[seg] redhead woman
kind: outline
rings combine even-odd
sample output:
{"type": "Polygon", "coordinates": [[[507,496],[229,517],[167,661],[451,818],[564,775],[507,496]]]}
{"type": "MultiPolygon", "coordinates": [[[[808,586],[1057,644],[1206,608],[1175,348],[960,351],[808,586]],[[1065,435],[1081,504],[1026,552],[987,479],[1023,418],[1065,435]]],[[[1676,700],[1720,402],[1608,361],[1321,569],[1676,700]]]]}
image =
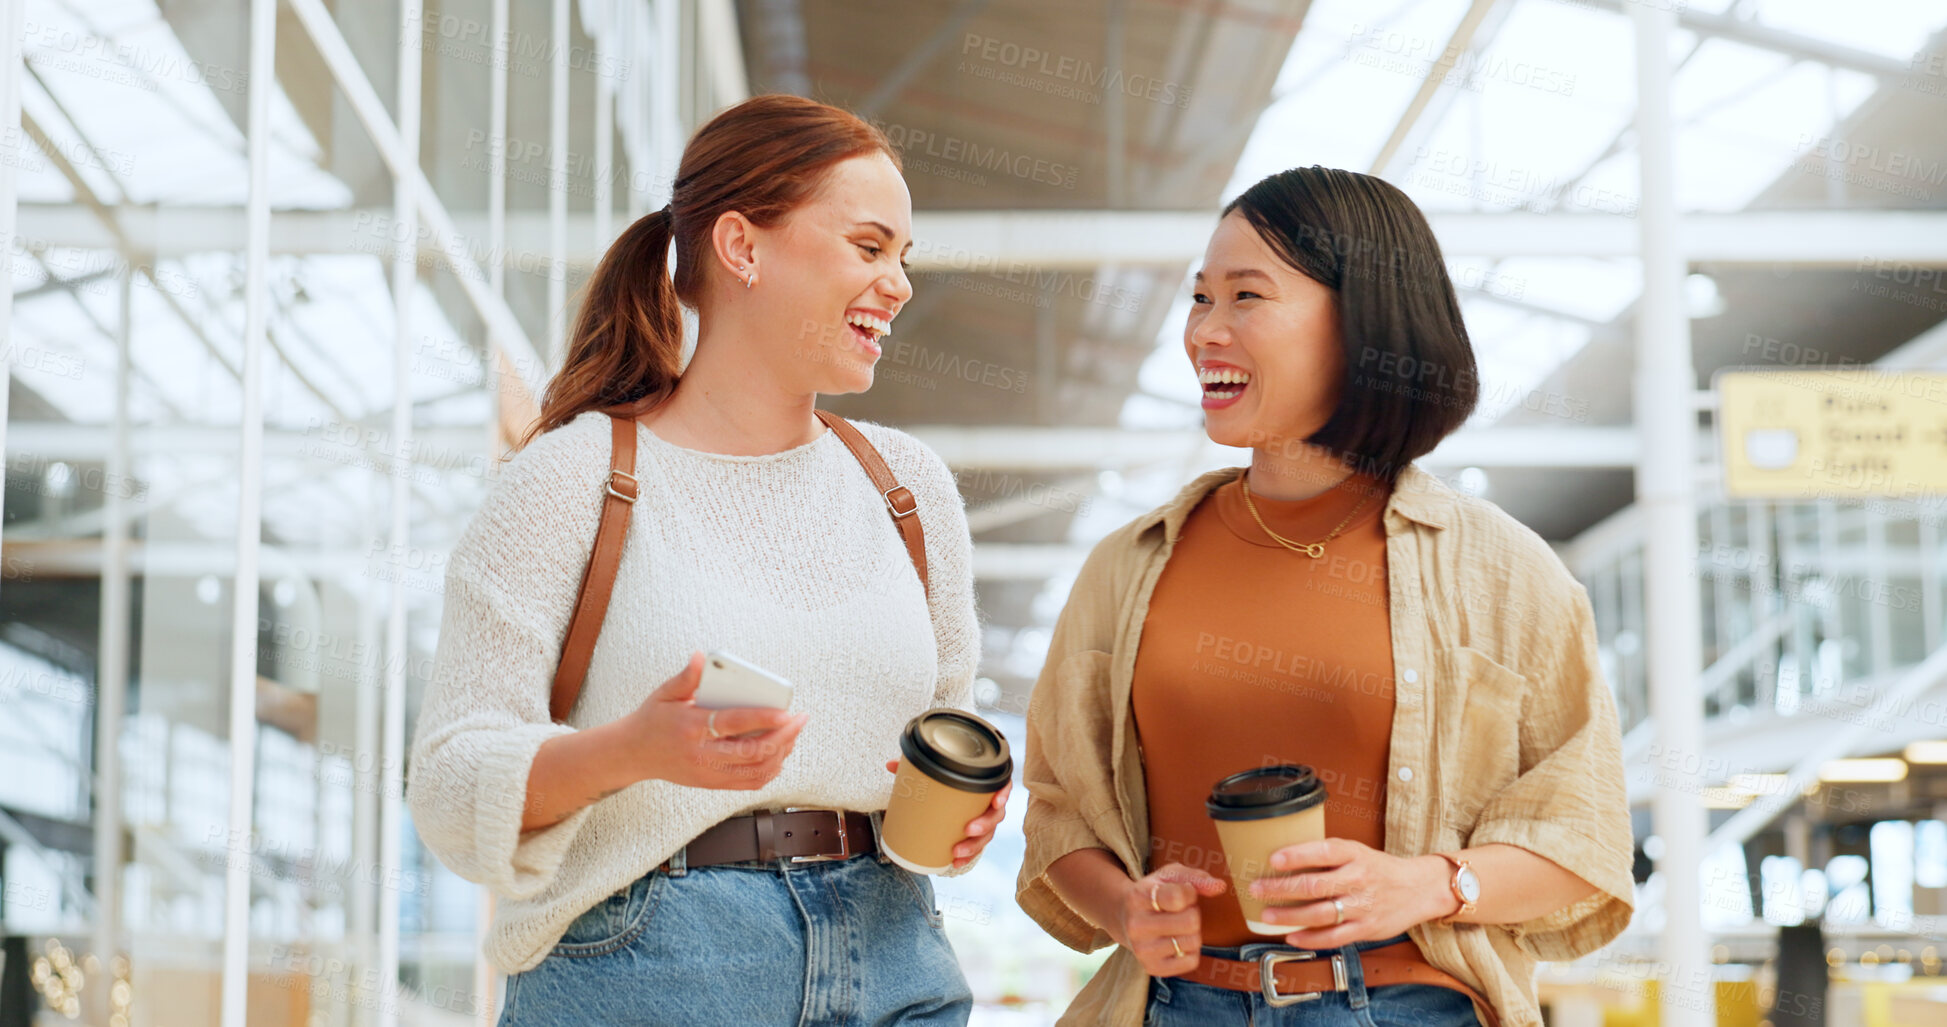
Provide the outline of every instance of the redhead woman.
{"type": "Polygon", "coordinates": [[[1024,783],[1031,790],[1018,900],[1054,936],[1078,950],[1118,946],[1061,1020],[1065,1025],[1541,1025],[1533,978],[1538,960],[1572,959],[1600,947],[1624,928],[1632,909],[1631,846],[1615,706],[1600,672],[1587,594],[1541,539],[1487,501],[1457,493],[1412,463],[1465,421],[1476,401],[1475,359],[1437,245],[1423,216],[1405,195],[1376,177],[1312,167],[1263,179],[1226,208],[1195,277],[1195,300],[1184,331],[1185,371],[1202,382],[1208,437],[1252,452],[1249,467],[1211,472],[1101,542],[1086,561],[1060,619],[1028,715],[1024,783]],[[1323,838],[1270,841],[1269,872],[1251,887],[1267,909],[1246,918],[1207,801],[1222,778],[1279,765],[1288,785],[1323,784],[1323,838]]]}
{"type": "MultiPolygon", "coordinates": [[[[968,531],[955,482],[938,457],[908,435],[873,424],[856,426],[918,505],[924,571],[850,442],[813,412],[817,395],[860,392],[871,386],[881,341],[912,294],[902,259],[910,246],[911,202],[894,151],[879,132],[847,112],[799,98],[765,95],[718,114],[686,146],[669,207],[639,219],[615,241],[590,281],[563,367],[547,389],[538,426],[504,471],[451,557],[436,672],[420,711],[410,768],[410,809],[422,840],[448,867],[499,897],[485,953],[508,977],[502,1024],[541,1027],[575,1024],[965,1024],[971,1000],[925,879],[887,860],[875,838],[894,781],[887,762],[908,719],[932,707],[969,707],[978,649],[968,531]],[[582,689],[561,723],[550,715],[550,688],[612,477],[611,446],[632,435],[638,456],[622,551],[582,689]],[[793,683],[789,708],[699,709],[694,702],[705,652],[722,648],[793,683]],[[696,350],[684,366],[681,305],[697,316],[696,350]]],[[[953,866],[964,871],[994,834],[1006,791],[966,826],[953,866]]]]}

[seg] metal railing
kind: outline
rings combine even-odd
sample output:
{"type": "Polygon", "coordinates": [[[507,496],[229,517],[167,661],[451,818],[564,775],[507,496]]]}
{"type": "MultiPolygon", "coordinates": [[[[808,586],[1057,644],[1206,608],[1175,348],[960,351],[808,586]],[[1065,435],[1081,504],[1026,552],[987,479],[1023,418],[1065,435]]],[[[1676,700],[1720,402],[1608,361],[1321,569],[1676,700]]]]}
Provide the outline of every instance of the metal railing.
{"type": "MultiPolygon", "coordinates": [[[[1743,723],[1753,718],[1794,716],[1807,704],[1832,698],[1851,682],[1880,678],[1917,665],[1941,642],[1942,613],[1947,609],[1941,525],[1947,506],[1937,502],[1883,499],[1800,502],[1721,500],[1707,501],[1698,512],[1697,586],[1700,591],[1704,662],[1698,684],[1708,718],[1743,723]]],[[[1648,684],[1645,671],[1642,542],[1624,512],[1607,529],[1607,545],[1574,547],[1564,554],[1591,594],[1604,670],[1616,695],[1629,754],[1639,754],[1648,740],[1648,684]]]]}

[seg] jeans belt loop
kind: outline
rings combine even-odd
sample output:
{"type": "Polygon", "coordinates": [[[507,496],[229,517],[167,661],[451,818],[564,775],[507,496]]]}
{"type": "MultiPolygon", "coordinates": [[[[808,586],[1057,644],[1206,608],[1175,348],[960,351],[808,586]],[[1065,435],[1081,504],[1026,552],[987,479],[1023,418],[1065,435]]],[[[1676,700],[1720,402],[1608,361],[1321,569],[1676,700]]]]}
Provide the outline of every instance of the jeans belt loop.
{"type": "Polygon", "coordinates": [[[875,858],[882,865],[888,864],[892,862],[887,853],[883,840],[882,822],[884,810],[874,810],[869,813],[871,828],[875,845],[875,858]]]}
{"type": "Polygon", "coordinates": [[[1369,997],[1364,977],[1363,952],[1358,943],[1352,943],[1340,949],[1342,963],[1349,963],[1349,981],[1339,981],[1339,988],[1346,991],[1349,1005],[1355,1011],[1364,1010],[1368,1004],[1369,997]]]}
{"type": "Polygon", "coordinates": [[[679,847],[667,860],[667,875],[674,877],[681,877],[687,875],[687,846],[679,847]]]}

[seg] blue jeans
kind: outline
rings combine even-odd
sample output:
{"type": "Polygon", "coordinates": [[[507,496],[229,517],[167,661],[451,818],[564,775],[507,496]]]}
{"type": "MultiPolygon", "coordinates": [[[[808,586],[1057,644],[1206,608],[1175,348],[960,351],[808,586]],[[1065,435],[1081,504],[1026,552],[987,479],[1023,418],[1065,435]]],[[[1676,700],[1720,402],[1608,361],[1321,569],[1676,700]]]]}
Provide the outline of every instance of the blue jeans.
{"type": "Polygon", "coordinates": [[[972,998],[945,933],[929,879],[870,855],[836,862],[723,864],[677,872],[653,871],[584,912],[540,965],[508,977],[501,1027],[595,1027],[599,1025],[845,1025],[849,1027],[966,1025],[972,998]]]}
{"type": "MultiPolygon", "coordinates": [[[[1471,1000],[1460,991],[1429,985],[1396,985],[1367,989],[1358,952],[1407,940],[1403,935],[1394,938],[1350,945],[1337,950],[1344,958],[1348,990],[1320,994],[1317,998],[1282,1007],[1271,1007],[1258,992],[1241,992],[1178,978],[1153,978],[1144,1027],[1356,1027],[1480,1027],[1471,1000]]],[[[1281,944],[1270,943],[1233,947],[1203,947],[1203,955],[1255,961],[1264,951],[1304,951],[1281,944]]]]}

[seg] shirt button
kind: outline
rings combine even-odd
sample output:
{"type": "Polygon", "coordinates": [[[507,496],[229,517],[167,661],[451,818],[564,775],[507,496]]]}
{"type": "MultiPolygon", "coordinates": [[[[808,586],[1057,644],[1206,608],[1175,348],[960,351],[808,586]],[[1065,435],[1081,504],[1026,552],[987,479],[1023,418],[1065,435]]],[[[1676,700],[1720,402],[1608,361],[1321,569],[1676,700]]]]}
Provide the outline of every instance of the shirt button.
{"type": "Polygon", "coordinates": [[[1413,777],[1413,772],[1410,767],[1402,766],[1398,772],[1399,779],[1405,782],[1410,782],[1413,777]]]}
{"type": "Polygon", "coordinates": [[[1415,683],[1418,679],[1418,675],[1416,669],[1408,668],[1402,672],[1401,678],[1408,683],[1415,683]]]}

